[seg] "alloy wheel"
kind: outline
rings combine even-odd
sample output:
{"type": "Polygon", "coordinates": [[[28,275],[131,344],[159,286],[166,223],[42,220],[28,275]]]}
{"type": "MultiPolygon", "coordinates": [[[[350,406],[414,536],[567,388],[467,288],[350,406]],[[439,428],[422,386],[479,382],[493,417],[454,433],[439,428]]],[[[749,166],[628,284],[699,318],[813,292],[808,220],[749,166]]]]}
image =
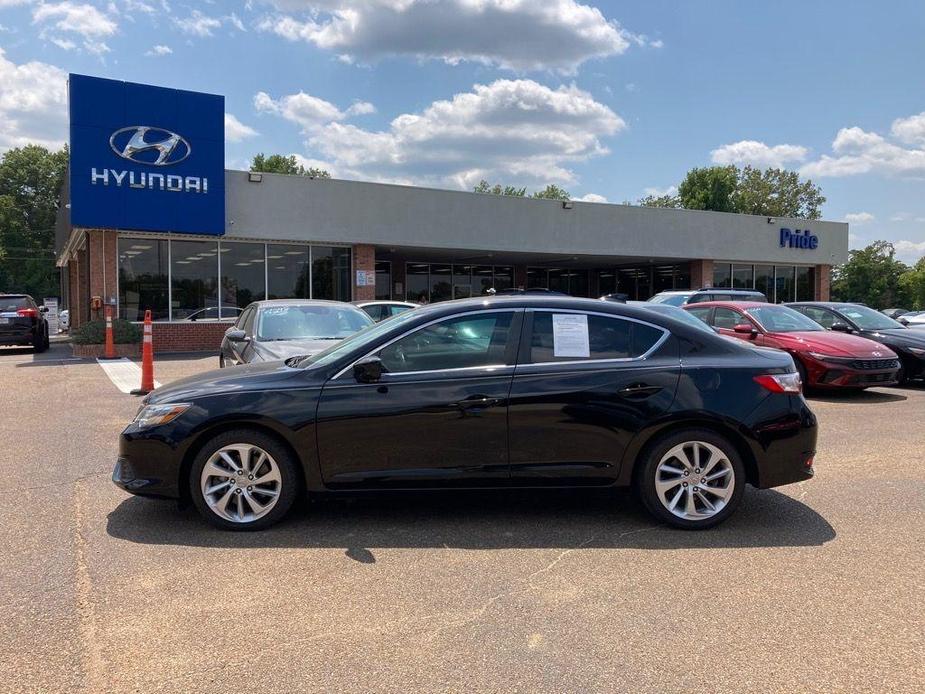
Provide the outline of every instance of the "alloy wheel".
{"type": "Polygon", "coordinates": [[[731,462],[723,451],[715,445],[702,441],[688,441],[672,447],[660,460],[656,468],[655,489],[660,502],[672,515],[685,520],[701,520],[713,517],[725,507],[731,498],[735,489],[735,473],[731,462]]]}
{"type": "Polygon", "coordinates": [[[225,445],[212,454],[204,465],[200,479],[200,485],[203,498],[211,511],[221,518],[234,523],[250,523],[264,516],[272,510],[278,501],[282,486],[282,478],[278,464],[266,450],[251,444],[242,443],[225,445]]]}

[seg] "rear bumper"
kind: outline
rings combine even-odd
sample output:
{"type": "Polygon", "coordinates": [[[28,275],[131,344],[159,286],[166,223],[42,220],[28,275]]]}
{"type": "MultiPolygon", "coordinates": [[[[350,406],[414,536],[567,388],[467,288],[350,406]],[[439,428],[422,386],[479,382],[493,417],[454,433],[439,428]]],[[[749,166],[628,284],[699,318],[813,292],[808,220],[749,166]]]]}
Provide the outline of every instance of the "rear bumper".
{"type": "MultiPolygon", "coordinates": [[[[764,489],[808,480],[814,476],[813,462],[816,451],[818,427],[816,418],[801,395],[790,395],[791,405],[785,410],[779,410],[771,416],[763,419],[754,429],[753,452],[757,467],[757,487],[764,489]]],[[[771,397],[758,409],[768,409],[767,414],[771,414],[771,397]]]]}
{"type": "Polygon", "coordinates": [[[0,346],[13,346],[30,345],[33,343],[34,331],[30,329],[26,331],[18,331],[14,333],[10,332],[0,333],[0,346]]]}

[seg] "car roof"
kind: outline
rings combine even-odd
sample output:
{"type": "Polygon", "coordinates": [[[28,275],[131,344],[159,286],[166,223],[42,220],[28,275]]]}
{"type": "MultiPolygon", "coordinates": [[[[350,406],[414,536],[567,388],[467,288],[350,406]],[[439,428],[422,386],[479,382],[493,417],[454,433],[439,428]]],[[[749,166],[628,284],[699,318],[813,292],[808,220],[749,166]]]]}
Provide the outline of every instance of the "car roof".
{"type": "Polygon", "coordinates": [[[766,307],[776,305],[768,302],[746,301],[709,301],[685,305],[684,309],[708,307],[716,307],[737,308],[746,310],[751,308],[766,307]]]}
{"type": "Polygon", "coordinates": [[[862,304],[851,302],[834,302],[812,301],[802,301],[798,302],[789,302],[785,305],[815,306],[833,309],[845,308],[862,306],[867,307],[862,304]]]}
{"type": "Polygon", "coordinates": [[[342,305],[354,307],[351,303],[347,302],[331,300],[299,299],[275,299],[271,300],[262,300],[253,302],[249,305],[255,305],[259,308],[275,306],[296,305],[342,305]]]}
{"type": "Polygon", "coordinates": [[[416,307],[419,305],[414,303],[400,300],[360,300],[349,302],[352,304],[359,307],[375,305],[399,305],[412,307],[416,307]]]}

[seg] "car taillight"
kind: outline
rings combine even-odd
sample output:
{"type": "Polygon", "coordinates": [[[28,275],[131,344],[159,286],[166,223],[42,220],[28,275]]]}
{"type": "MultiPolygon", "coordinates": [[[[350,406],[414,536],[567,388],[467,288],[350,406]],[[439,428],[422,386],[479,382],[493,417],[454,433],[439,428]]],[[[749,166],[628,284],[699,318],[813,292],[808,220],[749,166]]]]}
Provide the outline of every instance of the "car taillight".
{"type": "Polygon", "coordinates": [[[38,310],[31,308],[23,308],[17,310],[17,315],[23,317],[38,318],[38,310]]]}
{"type": "Polygon", "coordinates": [[[785,374],[768,374],[754,377],[755,381],[768,390],[775,393],[800,393],[802,389],[802,384],[799,374],[794,372],[785,374]]]}

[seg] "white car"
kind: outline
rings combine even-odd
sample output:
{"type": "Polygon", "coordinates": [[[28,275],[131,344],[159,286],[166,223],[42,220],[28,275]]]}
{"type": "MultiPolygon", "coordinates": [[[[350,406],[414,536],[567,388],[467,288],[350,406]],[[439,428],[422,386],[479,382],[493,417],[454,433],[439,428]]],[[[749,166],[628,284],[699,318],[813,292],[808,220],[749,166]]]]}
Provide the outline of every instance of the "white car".
{"type": "Polygon", "coordinates": [[[913,311],[899,316],[896,320],[910,328],[925,328],[925,311],[913,311]]]}

